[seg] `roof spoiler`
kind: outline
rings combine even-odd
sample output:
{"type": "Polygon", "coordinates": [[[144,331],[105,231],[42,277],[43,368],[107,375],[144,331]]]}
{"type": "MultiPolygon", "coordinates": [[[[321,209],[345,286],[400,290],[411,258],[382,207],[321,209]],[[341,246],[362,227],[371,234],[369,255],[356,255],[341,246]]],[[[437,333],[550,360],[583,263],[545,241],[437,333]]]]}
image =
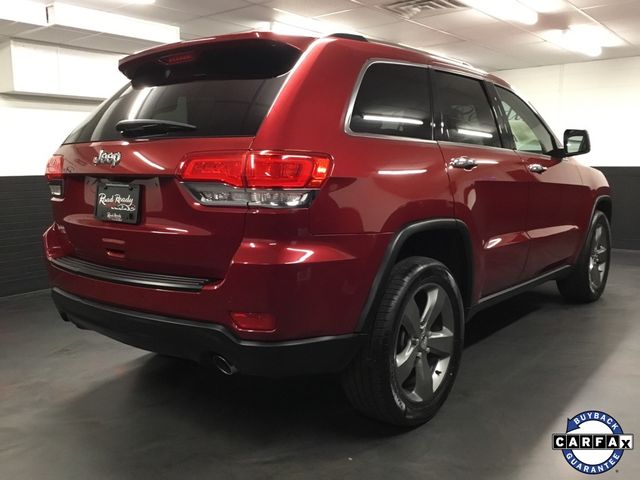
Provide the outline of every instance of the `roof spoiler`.
{"type": "Polygon", "coordinates": [[[224,35],[174,43],[151,48],[123,58],[119,62],[119,70],[130,79],[135,78],[140,72],[150,66],[165,67],[180,63],[186,63],[195,53],[216,45],[226,43],[230,45],[246,41],[257,43],[262,41],[286,45],[302,52],[316,39],[311,37],[281,35],[270,32],[249,32],[247,33],[224,35]]]}

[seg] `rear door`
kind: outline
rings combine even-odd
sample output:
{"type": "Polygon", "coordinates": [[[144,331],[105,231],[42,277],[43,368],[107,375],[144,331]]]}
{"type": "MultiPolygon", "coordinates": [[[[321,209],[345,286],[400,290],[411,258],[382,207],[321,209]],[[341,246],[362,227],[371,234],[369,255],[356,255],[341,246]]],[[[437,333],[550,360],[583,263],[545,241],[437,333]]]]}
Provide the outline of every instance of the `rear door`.
{"type": "Polygon", "coordinates": [[[581,238],[579,227],[579,216],[582,211],[584,188],[574,159],[552,157],[549,153],[556,148],[555,139],[536,113],[525,102],[512,92],[501,87],[495,87],[513,140],[513,146],[525,164],[529,187],[527,226],[527,233],[530,238],[530,250],[523,277],[530,278],[562,264],[575,254],[581,238]]]}
{"type": "Polygon", "coordinates": [[[520,278],[526,259],[528,248],[526,233],[527,177],[522,160],[518,154],[503,147],[496,117],[482,81],[448,72],[434,71],[436,114],[436,134],[448,168],[454,197],[456,217],[465,222],[476,242],[473,249],[480,254],[477,276],[480,283],[478,295],[486,296],[516,284],[520,278]]]}
{"type": "Polygon", "coordinates": [[[240,206],[210,207],[199,204],[175,175],[187,155],[197,153],[201,155],[247,151],[286,78],[288,72],[300,56],[300,51],[288,45],[266,40],[246,40],[205,45],[187,53],[163,50],[160,57],[138,57],[130,70],[132,82],[107,101],[69,136],[57,153],[64,157],[64,196],[53,201],[55,220],[68,241],[68,255],[99,264],[149,272],[217,278],[222,278],[242,238],[247,208],[240,206]],[[142,126],[122,132],[116,125],[123,120],[140,121],[142,126]]]}

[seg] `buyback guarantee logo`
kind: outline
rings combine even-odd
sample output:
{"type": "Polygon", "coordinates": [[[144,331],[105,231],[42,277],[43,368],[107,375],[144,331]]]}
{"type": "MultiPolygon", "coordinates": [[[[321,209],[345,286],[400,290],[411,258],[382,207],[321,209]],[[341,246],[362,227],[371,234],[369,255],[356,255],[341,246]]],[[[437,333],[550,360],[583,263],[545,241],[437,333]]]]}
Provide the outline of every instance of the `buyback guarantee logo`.
{"type": "Polygon", "coordinates": [[[625,434],[620,424],[611,416],[604,412],[598,411],[584,411],[567,420],[566,433],[553,434],[553,450],[561,450],[566,461],[575,469],[586,474],[599,474],[612,470],[619,462],[625,450],[633,450],[633,434],[625,434]]]}

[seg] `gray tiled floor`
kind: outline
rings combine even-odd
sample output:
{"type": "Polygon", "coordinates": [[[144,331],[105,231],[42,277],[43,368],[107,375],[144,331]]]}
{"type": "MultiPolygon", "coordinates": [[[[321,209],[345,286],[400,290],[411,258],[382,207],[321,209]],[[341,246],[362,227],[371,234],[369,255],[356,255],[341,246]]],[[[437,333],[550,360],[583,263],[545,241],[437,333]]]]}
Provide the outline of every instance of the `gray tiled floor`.
{"type": "MultiPolygon", "coordinates": [[[[151,478],[262,479],[266,478],[361,479],[556,479],[587,478],[571,469],[558,452],[551,451],[551,434],[563,430],[567,417],[586,409],[602,409],[617,418],[627,432],[640,434],[640,253],[616,251],[607,293],[596,305],[578,306],[564,304],[552,283],[484,312],[470,323],[461,373],[446,406],[430,424],[411,431],[397,431],[364,418],[353,411],[331,377],[309,377],[277,381],[237,377],[227,378],[187,362],[156,357],[59,321],[46,291],[0,300],[0,479],[136,479],[151,478]]],[[[626,452],[615,473],[606,474],[605,478],[640,479],[640,451],[626,452]]]]}

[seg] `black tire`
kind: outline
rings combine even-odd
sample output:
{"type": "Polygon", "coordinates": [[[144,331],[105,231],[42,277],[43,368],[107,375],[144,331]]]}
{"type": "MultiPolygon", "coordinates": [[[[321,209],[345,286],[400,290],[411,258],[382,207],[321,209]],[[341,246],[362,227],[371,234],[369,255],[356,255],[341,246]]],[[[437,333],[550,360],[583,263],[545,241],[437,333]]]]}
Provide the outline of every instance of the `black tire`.
{"type": "Polygon", "coordinates": [[[459,366],[463,349],[464,313],[460,292],[454,279],[447,267],[438,261],[424,257],[410,257],[396,264],[392,270],[381,301],[373,319],[368,340],[343,374],[342,381],[347,396],[355,408],[369,417],[398,426],[415,426],[430,420],[443,404],[452,388],[459,366]]]}
{"type": "Polygon", "coordinates": [[[595,210],[585,244],[576,264],[570,275],[557,281],[558,288],[563,297],[569,301],[579,303],[590,303],[599,299],[605,289],[608,278],[611,254],[611,233],[608,218],[603,212],[595,210]]]}

